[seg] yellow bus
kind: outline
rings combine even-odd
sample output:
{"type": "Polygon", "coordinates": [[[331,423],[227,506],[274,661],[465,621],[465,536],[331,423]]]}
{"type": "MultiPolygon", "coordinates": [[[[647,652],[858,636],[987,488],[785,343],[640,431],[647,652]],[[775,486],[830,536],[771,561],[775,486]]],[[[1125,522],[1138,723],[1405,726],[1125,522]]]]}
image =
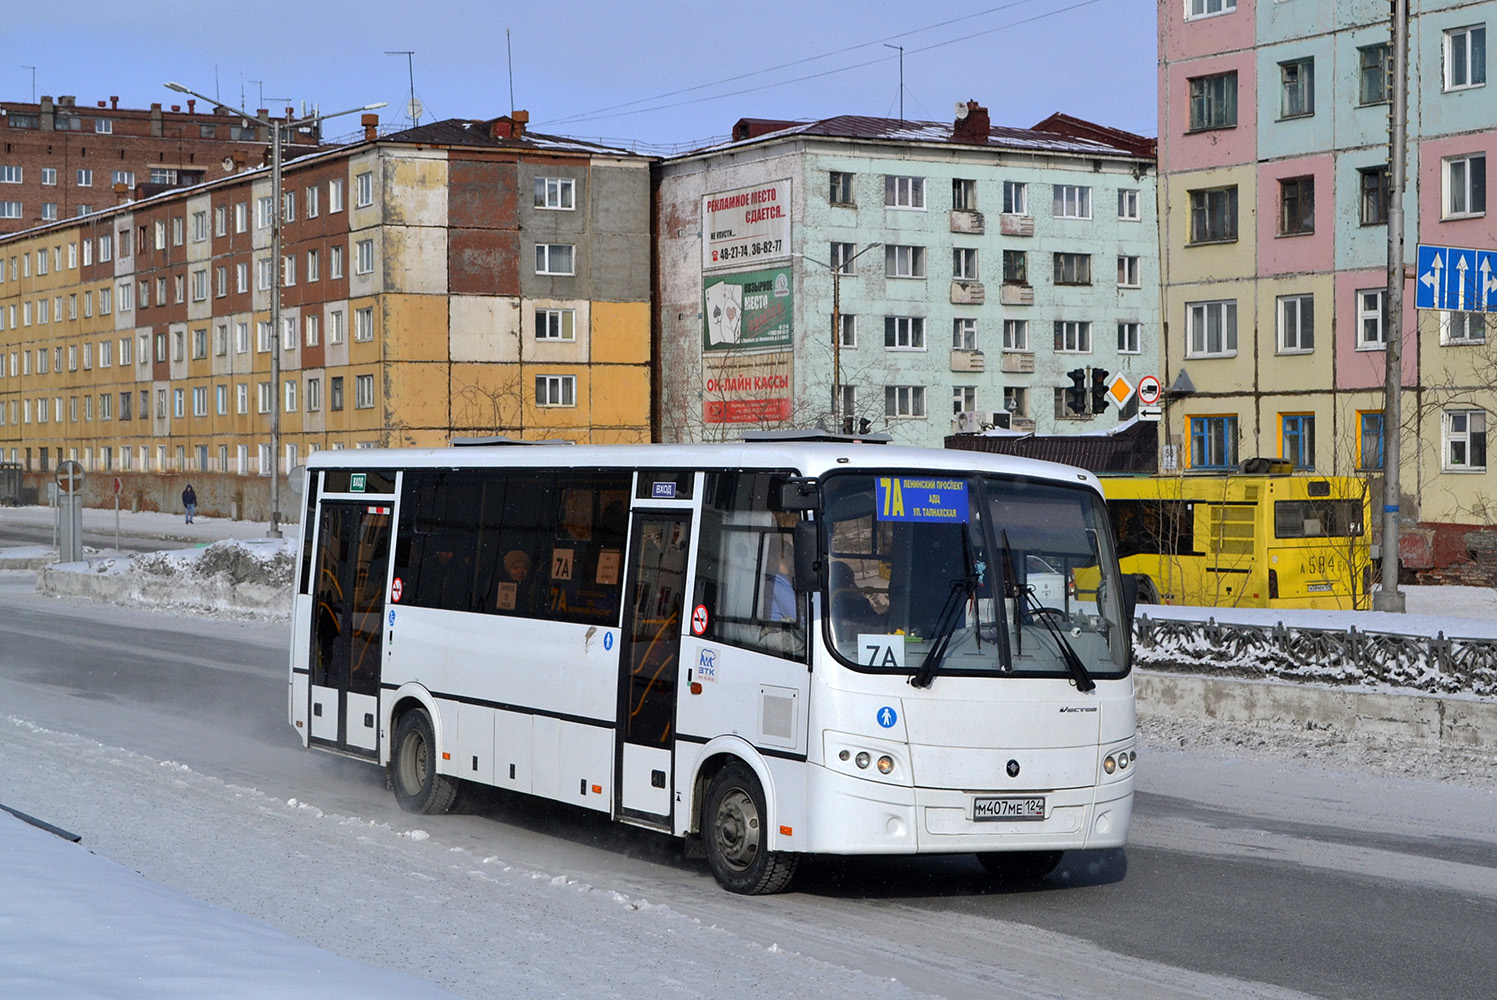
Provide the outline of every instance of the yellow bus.
{"type": "Polygon", "coordinates": [[[1359,478],[1289,474],[1288,463],[1262,459],[1243,462],[1242,471],[1220,474],[1100,477],[1117,540],[1121,569],[1138,578],[1139,602],[1178,605],[1352,610],[1370,608],[1371,561],[1369,539],[1370,513],[1367,484],[1359,478]]]}

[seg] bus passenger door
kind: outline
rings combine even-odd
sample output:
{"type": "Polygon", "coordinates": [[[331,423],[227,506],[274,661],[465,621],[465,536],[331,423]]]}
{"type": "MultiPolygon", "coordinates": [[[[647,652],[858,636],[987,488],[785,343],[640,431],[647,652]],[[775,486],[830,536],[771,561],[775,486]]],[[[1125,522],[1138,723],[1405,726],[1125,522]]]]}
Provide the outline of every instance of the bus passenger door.
{"type": "Polygon", "coordinates": [[[633,515],[622,639],[616,787],[618,816],[669,830],[672,808],[674,725],[677,702],[682,616],[685,611],[692,515],[685,512],[641,511],[633,515]]]}
{"type": "Polygon", "coordinates": [[[373,757],[378,751],[378,701],[381,669],[384,598],[390,551],[391,507],[353,502],[324,502],[320,508],[313,593],[314,605],[311,635],[309,737],[312,742],[373,757]]]}

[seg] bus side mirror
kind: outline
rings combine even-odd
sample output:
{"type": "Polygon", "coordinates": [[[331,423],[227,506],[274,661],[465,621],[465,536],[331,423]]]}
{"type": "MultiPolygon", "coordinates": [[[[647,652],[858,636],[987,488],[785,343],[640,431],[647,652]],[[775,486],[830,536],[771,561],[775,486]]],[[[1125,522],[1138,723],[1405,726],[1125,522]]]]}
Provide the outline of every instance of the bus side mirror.
{"type": "Polygon", "coordinates": [[[1125,573],[1121,575],[1121,592],[1123,621],[1132,622],[1134,618],[1138,599],[1139,587],[1137,575],[1125,573]]]}
{"type": "Polygon", "coordinates": [[[794,588],[797,593],[811,593],[821,590],[824,573],[819,551],[819,525],[816,521],[801,520],[796,523],[793,530],[794,552],[794,588]]]}
{"type": "Polygon", "coordinates": [[[819,481],[813,478],[784,478],[776,477],[771,480],[767,505],[771,511],[782,512],[817,512],[821,510],[821,499],[819,489],[819,481]]]}

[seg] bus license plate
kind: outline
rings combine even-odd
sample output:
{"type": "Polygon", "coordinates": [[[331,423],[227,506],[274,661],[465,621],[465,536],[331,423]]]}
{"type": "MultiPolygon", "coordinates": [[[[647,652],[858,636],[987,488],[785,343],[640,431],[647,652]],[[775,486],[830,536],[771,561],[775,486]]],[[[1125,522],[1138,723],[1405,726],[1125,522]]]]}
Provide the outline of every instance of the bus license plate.
{"type": "Polygon", "coordinates": [[[1312,583],[1307,585],[1306,590],[1311,593],[1330,592],[1332,589],[1332,584],[1328,583],[1312,583]]]}
{"type": "Polygon", "coordinates": [[[974,799],[973,810],[973,821],[1001,821],[1034,820],[1041,821],[1045,819],[1045,799],[1042,795],[1032,797],[978,797],[974,799]]]}

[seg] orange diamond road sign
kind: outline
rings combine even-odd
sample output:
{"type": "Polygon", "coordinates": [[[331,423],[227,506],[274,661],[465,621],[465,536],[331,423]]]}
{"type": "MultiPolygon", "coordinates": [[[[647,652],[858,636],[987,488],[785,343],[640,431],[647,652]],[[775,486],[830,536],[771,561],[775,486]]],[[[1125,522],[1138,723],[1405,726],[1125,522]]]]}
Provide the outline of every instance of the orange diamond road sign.
{"type": "Polygon", "coordinates": [[[1117,374],[1108,382],[1107,391],[1108,395],[1119,409],[1126,405],[1135,392],[1133,384],[1122,374],[1117,374]]]}

